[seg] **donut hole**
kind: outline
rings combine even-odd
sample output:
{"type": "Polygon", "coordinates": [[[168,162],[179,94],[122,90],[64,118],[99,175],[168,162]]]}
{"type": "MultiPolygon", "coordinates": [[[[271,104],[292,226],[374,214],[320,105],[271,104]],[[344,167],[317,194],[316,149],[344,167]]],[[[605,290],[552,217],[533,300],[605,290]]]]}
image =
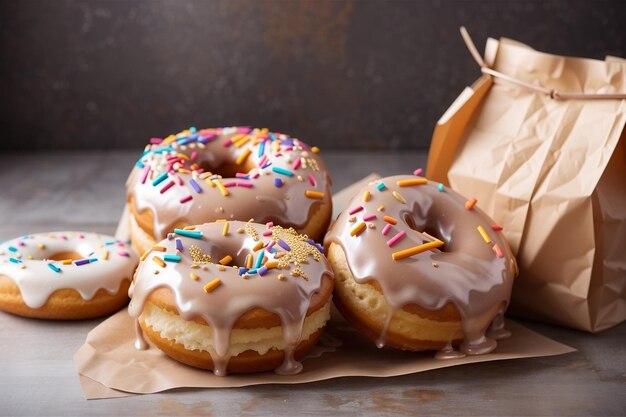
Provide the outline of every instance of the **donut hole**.
{"type": "Polygon", "coordinates": [[[445,244],[437,249],[442,252],[446,252],[447,250],[448,243],[447,243],[449,239],[446,239],[440,234],[439,229],[430,224],[427,224],[422,227],[420,227],[416,224],[415,220],[410,213],[404,213],[403,219],[409,228],[425,235],[431,239],[428,240],[441,240],[445,244]]]}
{"type": "Polygon", "coordinates": [[[247,173],[255,167],[253,163],[247,161],[239,165],[233,162],[227,162],[217,165],[212,164],[208,161],[201,161],[197,164],[206,172],[210,172],[213,174],[219,175],[224,178],[235,178],[237,173],[247,173]]]}
{"type": "Polygon", "coordinates": [[[82,257],[78,252],[72,251],[65,251],[63,252],[58,252],[51,255],[47,257],[47,258],[51,260],[60,261],[69,259],[74,260],[78,260],[83,259],[83,255],[82,257]]]}

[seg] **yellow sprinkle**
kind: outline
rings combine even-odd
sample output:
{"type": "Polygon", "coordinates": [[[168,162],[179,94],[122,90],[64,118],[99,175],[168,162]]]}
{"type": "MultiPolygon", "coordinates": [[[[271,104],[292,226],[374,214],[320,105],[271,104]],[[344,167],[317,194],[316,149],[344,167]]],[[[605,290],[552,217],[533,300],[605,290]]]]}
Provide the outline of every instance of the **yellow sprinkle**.
{"type": "Polygon", "coordinates": [[[265,265],[268,269],[272,269],[277,267],[278,265],[278,261],[268,261],[270,262],[266,262],[265,265]]]}
{"type": "Polygon", "coordinates": [[[191,171],[187,169],[179,168],[177,172],[186,174],[190,174],[191,172],[191,171]]]}
{"type": "Polygon", "coordinates": [[[208,293],[216,289],[217,287],[221,285],[221,279],[219,278],[215,278],[204,286],[203,288],[206,293],[208,293]]]}
{"type": "Polygon", "coordinates": [[[152,250],[163,252],[167,251],[166,250],[166,248],[162,246],[156,245],[155,244],[152,248],[152,250]]]}
{"type": "Polygon", "coordinates": [[[247,256],[246,254],[245,264],[248,269],[252,268],[253,264],[253,258],[252,254],[248,254],[247,256]]]}
{"type": "Polygon", "coordinates": [[[197,281],[199,278],[199,276],[192,272],[190,274],[190,278],[194,280],[195,281],[197,281]]]}
{"type": "Polygon", "coordinates": [[[156,256],[153,256],[152,260],[160,266],[162,267],[166,267],[166,265],[162,259],[156,256]]]}
{"type": "Polygon", "coordinates": [[[42,243],[37,243],[38,248],[42,250],[46,249],[45,248],[45,245],[42,243]]]}
{"type": "Polygon", "coordinates": [[[465,206],[465,207],[467,210],[471,210],[475,205],[477,203],[477,199],[473,197],[470,200],[466,201],[465,206]]]}
{"type": "Polygon", "coordinates": [[[193,269],[197,269],[201,267],[199,265],[194,263],[195,264],[191,264],[190,267],[193,269]]]}
{"type": "Polygon", "coordinates": [[[312,199],[324,199],[325,194],[321,192],[310,190],[306,190],[305,192],[305,196],[312,199]]]}
{"type": "Polygon", "coordinates": [[[140,260],[140,261],[144,261],[147,257],[151,251],[149,248],[148,250],[147,250],[141,255],[140,260]]]}
{"type": "Polygon", "coordinates": [[[444,241],[436,240],[418,246],[412,247],[407,249],[392,253],[392,260],[398,260],[406,258],[423,252],[429,250],[440,247],[440,246],[444,245],[444,241]]]}
{"type": "Polygon", "coordinates": [[[194,226],[186,226],[185,225],[184,230],[194,230],[197,228],[194,226]]]}
{"type": "Polygon", "coordinates": [[[251,152],[251,150],[250,148],[246,148],[237,158],[236,160],[236,164],[239,165],[241,164],[247,159],[251,152]]]}
{"type": "Polygon", "coordinates": [[[491,243],[491,239],[483,227],[479,225],[477,228],[478,231],[481,235],[484,240],[487,244],[491,243]]]}
{"type": "Polygon", "coordinates": [[[278,280],[280,281],[284,281],[285,279],[285,278],[284,274],[279,274],[277,277],[278,280]]]}
{"type": "Polygon", "coordinates": [[[188,161],[190,160],[189,156],[186,155],[181,153],[177,153],[177,157],[184,159],[188,161]]]}
{"type": "Polygon", "coordinates": [[[400,180],[395,183],[400,187],[404,187],[418,185],[423,185],[427,184],[427,179],[425,178],[414,178],[416,179],[412,179],[400,180]]]}
{"type": "Polygon", "coordinates": [[[353,236],[355,236],[359,234],[366,228],[366,224],[365,222],[361,222],[350,231],[350,235],[353,236]]]}
{"type": "Polygon", "coordinates": [[[406,204],[406,200],[405,199],[401,194],[396,191],[393,191],[392,193],[395,198],[399,201],[404,204],[406,204]]]}
{"type": "Polygon", "coordinates": [[[66,259],[62,261],[62,263],[63,265],[67,265],[72,264],[73,260],[71,259],[66,259]]]}
{"type": "Polygon", "coordinates": [[[432,266],[435,268],[438,268],[438,264],[436,262],[432,262],[432,266]]]}
{"type": "Polygon", "coordinates": [[[380,205],[377,209],[377,211],[380,211],[378,212],[384,211],[384,205],[380,205]]]}
{"type": "Polygon", "coordinates": [[[220,218],[222,219],[216,219],[215,222],[225,222],[228,220],[224,218],[220,218]]]}
{"type": "Polygon", "coordinates": [[[370,199],[371,195],[370,191],[366,190],[364,193],[362,198],[363,202],[368,202],[370,199]]]}
{"type": "Polygon", "coordinates": [[[176,136],[174,135],[170,135],[164,139],[161,143],[162,144],[168,144],[172,142],[176,139],[176,136]]]}
{"type": "Polygon", "coordinates": [[[209,185],[214,188],[216,187],[215,183],[210,179],[209,178],[205,178],[205,182],[209,185]]]}
{"type": "Polygon", "coordinates": [[[239,148],[245,144],[251,139],[250,136],[246,135],[242,136],[244,137],[239,138],[235,141],[233,141],[234,146],[238,148],[239,148]]]}
{"type": "Polygon", "coordinates": [[[109,256],[109,250],[105,250],[102,257],[103,259],[104,260],[108,260],[109,256]]]}
{"type": "Polygon", "coordinates": [[[228,234],[229,228],[229,223],[227,222],[225,222],[223,227],[222,234],[224,236],[226,236],[228,234]]]}
{"type": "Polygon", "coordinates": [[[215,180],[214,183],[216,184],[220,191],[223,196],[227,196],[230,194],[227,188],[225,187],[224,186],[220,180],[215,180]]]}
{"type": "Polygon", "coordinates": [[[198,176],[200,177],[198,178],[205,180],[213,174],[210,172],[204,172],[198,176]]]}
{"type": "Polygon", "coordinates": [[[255,251],[255,252],[261,249],[264,245],[264,243],[260,241],[254,246],[253,250],[255,251]]]}
{"type": "Polygon", "coordinates": [[[311,152],[316,153],[316,154],[320,152],[320,150],[317,146],[313,146],[311,149],[311,152]]]}
{"type": "MultiPolygon", "coordinates": [[[[218,270],[223,272],[224,271],[227,269],[223,266],[221,265],[218,265],[218,270]]],[[[235,267],[236,269],[236,266],[232,266],[235,267]]]]}
{"type": "Polygon", "coordinates": [[[219,263],[223,265],[227,265],[228,264],[232,261],[232,257],[229,255],[228,255],[220,259],[219,263]]]}

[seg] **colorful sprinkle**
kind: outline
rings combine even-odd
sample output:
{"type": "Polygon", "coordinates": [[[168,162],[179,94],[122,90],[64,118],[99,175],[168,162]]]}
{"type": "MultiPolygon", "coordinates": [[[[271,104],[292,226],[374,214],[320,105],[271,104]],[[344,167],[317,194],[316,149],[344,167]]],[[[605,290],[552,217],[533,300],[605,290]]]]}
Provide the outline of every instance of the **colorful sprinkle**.
{"type": "Polygon", "coordinates": [[[363,210],[363,206],[357,206],[349,210],[349,215],[353,215],[358,212],[362,210],[363,210]]]}
{"type": "Polygon", "coordinates": [[[44,244],[39,242],[38,244],[37,242],[37,246],[40,250],[44,250],[46,247],[44,244]]]}
{"type": "Polygon", "coordinates": [[[220,278],[216,278],[214,279],[205,285],[203,286],[203,290],[207,293],[211,292],[221,285],[221,280],[220,278]]]}
{"type": "Polygon", "coordinates": [[[182,260],[181,256],[172,254],[165,254],[163,259],[168,262],[175,262],[177,263],[181,261],[182,260]]]}
{"type": "Polygon", "coordinates": [[[279,188],[284,184],[283,180],[279,178],[275,178],[274,181],[274,185],[279,188]]]}
{"type": "Polygon", "coordinates": [[[222,234],[224,236],[226,236],[228,234],[229,228],[229,223],[227,222],[225,222],[223,227],[222,234]]]}
{"type": "Polygon", "coordinates": [[[398,221],[394,218],[390,216],[385,215],[383,218],[384,221],[393,225],[396,225],[398,221]]]}
{"type": "Polygon", "coordinates": [[[237,157],[236,162],[237,165],[241,165],[242,163],[246,161],[251,152],[251,148],[247,148],[237,157]]]}
{"type": "Polygon", "coordinates": [[[502,231],[503,229],[503,227],[497,224],[492,224],[494,225],[491,225],[492,230],[498,232],[498,231],[502,231]]]}
{"type": "Polygon", "coordinates": [[[396,191],[393,191],[392,193],[395,198],[400,202],[404,204],[406,204],[406,200],[401,194],[396,191]]]}
{"type": "Polygon", "coordinates": [[[491,239],[485,230],[480,224],[477,228],[478,231],[481,235],[484,240],[487,244],[491,243],[491,239]]]}
{"type": "Polygon", "coordinates": [[[202,194],[202,190],[198,183],[193,179],[191,179],[190,178],[189,183],[196,193],[200,194],[201,192],[202,194]]]}
{"type": "Polygon", "coordinates": [[[166,179],[168,177],[168,173],[166,172],[164,172],[158,176],[152,181],[152,185],[155,186],[156,186],[166,179]]]}
{"type": "Polygon", "coordinates": [[[165,193],[168,189],[175,185],[174,181],[171,181],[168,183],[159,190],[160,194],[161,194],[165,193]]]}
{"type": "Polygon", "coordinates": [[[229,264],[232,260],[232,257],[230,255],[226,255],[226,256],[219,260],[219,262],[221,265],[225,265],[229,264]]]}
{"type": "Polygon", "coordinates": [[[262,247],[263,249],[264,243],[260,241],[253,247],[253,251],[255,251],[255,252],[261,249],[262,247]]]}
{"type": "Polygon", "coordinates": [[[184,249],[182,242],[183,241],[179,238],[176,238],[175,241],[175,245],[176,249],[180,252],[182,252],[184,249]]]}
{"type": "Polygon", "coordinates": [[[394,245],[399,241],[405,237],[406,235],[405,231],[401,231],[387,241],[387,245],[388,247],[392,247],[394,245]]]}
{"type": "Polygon", "coordinates": [[[423,185],[427,184],[427,179],[423,178],[415,178],[417,179],[412,179],[400,180],[395,183],[400,187],[406,187],[410,186],[423,185]]]}
{"type": "Polygon", "coordinates": [[[465,206],[465,207],[467,210],[471,210],[476,204],[477,203],[477,199],[473,197],[470,200],[466,201],[465,206]]]}
{"type": "Polygon", "coordinates": [[[18,264],[22,262],[21,260],[13,257],[10,257],[9,260],[10,262],[18,264]]]}
{"type": "Polygon", "coordinates": [[[118,254],[119,256],[126,257],[130,257],[130,254],[128,252],[124,251],[119,251],[118,254]]]}
{"type": "Polygon", "coordinates": [[[196,239],[202,239],[203,236],[201,231],[195,231],[179,229],[174,229],[174,233],[183,236],[196,239]]]}
{"type": "Polygon", "coordinates": [[[60,273],[61,271],[61,269],[53,264],[51,263],[49,263],[47,264],[50,269],[57,273],[60,273]]]}
{"type": "Polygon", "coordinates": [[[319,153],[320,151],[320,150],[317,146],[313,146],[311,149],[311,152],[315,153],[319,153]]]}
{"type": "Polygon", "coordinates": [[[227,196],[231,194],[230,193],[220,180],[214,180],[213,182],[215,183],[223,196],[227,196]]]}
{"type": "Polygon", "coordinates": [[[146,165],[143,170],[141,178],[141,183],[144,184],[151,170],[151,167],[148,165],[146,165]]]}
{"type": "Polygon", "coordinates": [[[439,192],[444,192],[444,185],[440,183],[441,184],[438,184],[437,188],[439,192]]]}
{"type": "Polygon", "coordinates": [[[363,221],[370,221],[376,218],[376,214],[374,213],[372,213],[363,217],[363,221]]]}
{"type": "Polygon", "coordinates": [[[265,266],[263,266],[259,268],[258,269],[257,271],[260,276],[265,276],[269,269],[265,266]]]}
{"type": "Polygon", "coordinates": [[[429,250],[437,248],[444,245],[444,241],[436,240],[424,244],[403,250],[396,252],[392,253],[392,260],[400,260],[423,252],[429,250]]]}
{"type": "Polygon", "coordinates": [[[18,252],[18,249],[17,248],[13,246],[10,246],[8,247],[9,251],[14,252],[18,252]]]}
{"type": "Polygon", "coordinates": [[[493,245],[492,249],[496,254],[499,258],[501,258],[505,256],[497,243],[493,245]]]}
{"type": "Polygon", "coordinates": [[[423,172],[422,168],[420,168],[416,169],[413,173],[413,175],[418,176],[420,176],[422,173],[423,172]]]}
{"type": "Polygon", "coordinates": [[[385,184],[382,182],[381,182],[375,187],[380,191],[382,191],[386,189],[387,188],[385,184]]]}
{"type": "Polygon", "coordinates": [[[83,259],[74,261],[75,266],[80,266],[85,265],[90,263],[90,259],[83,259]]]}
{"type": "Polygon", "coordinates": [[[276,166],[272,167],[272,171],[276,173],[290,177],[294,176],[293,172],[290,171],[286,169],[279,167],[274,167],[276,166]]]}
{"type": "Polygon", "coordinates": [[[366,228],[366,224],[365,222],[361,222],[350,231],[350,235],[353,236],[357,236],[366,228]]]}
{"type": "Polygon", "coordinates": [[[152,250],[158,251],[161,252],[165,252],[166,250],[166,248],[162,246],[158,245],[154,245],[152,248],[152,250]]]}
{"type": "Polygon", "coordinates": [[[389,232],[390,231],[392,226],[390,225],[392,224],[388,224],[383,228],[382,233],[382,234],[386,236],[389,232]]]}
{"type": "Polygon", "coordinates": [[[279,239],[277,243],[282,248],[287,251],[291,251],[291,249],[289,245],[284,241],[281,239],[279,239]]]}
{"type": "Polygon", "coordinates": [[[265,250],[261,251],[257,257],[255,264],[254,263],[254,268],[257,269],[262,266],[261,265],[263,260],[263,258],[265,255],[265,250]]]}
{"type": "Polygon", "coordinates": [[[253,256],[252,254],[248,254],[246,255],[245,264],[247,269],[248,269],[252,268],[253,264],[253,256]]]}
{"type": "Polygon", "coordinates": [[[107,259],[108,261],[109,255],[109,250],[105,250],[103,254],[102,259],[106,261],[107,259]]]}
{"type": "Polygon", "coordinates": [[[316,182],[315,178],[313,174],[309,173],[308,176],[309,181],[312,186],[314,187],[316,186],[316,182]]]}
{"type": "MultiPolygon", "coordinates": [[[[73,260],[71,259],[66,259],[61,261],[61,263],[64,265],[68,265],[72,264],[73,260]]],[[[108,257],[108,251],[104,253],[107,254],[107,259],[108,257]]]]}
{"type": "Polygon", "coordinates": [[[261,141],[259,145],[258,156],[259,158],[263,156],[265,151],[265,141],[261,141]]]}
{"type": "Polygon", "coordinates": [[[305,192],[305,196],[312,199],[324,199],[325,195],[323,192],[320,192],[312,190],[306,190],[305,192]]]}
{"type": "Polygon", "coordinates": [[[296,158],[292,166],[292,168],[294,171],[299,169],[301,165],[301,160],[300,158],[296,158]]]}
{"type": "Polygon", "coordinates": [[[370,200],[371,194],[369,190],[366,190],[363,195],[362,200],[364,202],[368,202],[370,200]]]}
{"type": "Polygon", "coordinates": [[[181,204],[185,203],[193,199],[192,195],[188,195],[186,196],[181,198],[179,201],[181,204]]]}

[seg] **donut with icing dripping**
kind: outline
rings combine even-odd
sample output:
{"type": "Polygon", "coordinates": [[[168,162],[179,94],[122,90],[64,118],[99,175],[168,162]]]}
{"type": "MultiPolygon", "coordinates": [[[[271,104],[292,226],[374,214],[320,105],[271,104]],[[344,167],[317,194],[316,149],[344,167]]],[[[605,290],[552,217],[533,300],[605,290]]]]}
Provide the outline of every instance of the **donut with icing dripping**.
{"type": "Polygon", "coordinates": [[[62,231],[27,235],[10,240],[0,245],[0,310],[27,317],[62,320],[83,319],[97,317],[112,313],[123,307],[128,301],[128,288],[138,261],[138,257],[130,246],[110,236],[93,233],[62,231]]]}
{"type": "Polygon", "coordinates": [[[134,168],[127,182],[127,196],[131,215],[130,220],[131,240],[138,253],[142,253],[174,229],[222,219],[246,221],[253,218],[260,223],[272,222],[295,230],[316,240],[321,240],[328,226],[332,212],[331,191],[331,179],[317,147],[310,147],[301,141],[284,134],[270,132],[266,129],[253,129],[246,127],[198,129],[192,128],[163,139],[153,138],[134,168]]]}
{"type": "Polygon", "coordinates": [[[238,221],[222,221],[179,229],[144,253],[131,288],[130,315],[136,319],[137,349],[148,348],[144,336],[170,357],[188,365],[213,371],[217,375],[257,372],[272,370],[280,374],[295,374],[303,367],[298,361],[318,340],[330,315],[330,307],[333,285],[332,272],[323,254],[323,248],[303,235],[270,223],[265,225],[238,221]]]}
{"type": "Polygon", "coordinates": [[[408,351],[439,350],[437,357],[442,358],[489,353],[497,346],[496,339],[507,336],[502,317],[508,305],[513,281],[517,273],[516,261],[499,226],[477,207],[475,198],[468,200],[447,187],[418,176],[392,176],[370,183],[352,198],[347,210],[341,213],[326,235],[325,244],[327,255],[335,273],[335,290],[334,301],[340,312],[358,329],[380,347],[387,345],[408,351]]]}

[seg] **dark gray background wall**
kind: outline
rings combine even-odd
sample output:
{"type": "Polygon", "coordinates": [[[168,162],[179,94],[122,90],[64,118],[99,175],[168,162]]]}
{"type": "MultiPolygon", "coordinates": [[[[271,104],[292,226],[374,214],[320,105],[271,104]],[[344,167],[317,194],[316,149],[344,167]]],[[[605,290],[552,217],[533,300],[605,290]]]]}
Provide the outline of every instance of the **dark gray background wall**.
{"type": "Polygon", "coordinates": [[[546,52],[601,58],[607,54],[626,56],[626,1],[419,1],[411,2],[251,1],[43,1],[23,0],[0,2],[0,149],[141,148],[151,136],[162,136],[190,126],[252,125],[287,132],[308,142],[327,147],[380,149],[427,148],[435,121],[464,87],[480,75],[458,34],[458,26],[466,25],[481,50],[487,37],[511,37],[546,52]]]}

